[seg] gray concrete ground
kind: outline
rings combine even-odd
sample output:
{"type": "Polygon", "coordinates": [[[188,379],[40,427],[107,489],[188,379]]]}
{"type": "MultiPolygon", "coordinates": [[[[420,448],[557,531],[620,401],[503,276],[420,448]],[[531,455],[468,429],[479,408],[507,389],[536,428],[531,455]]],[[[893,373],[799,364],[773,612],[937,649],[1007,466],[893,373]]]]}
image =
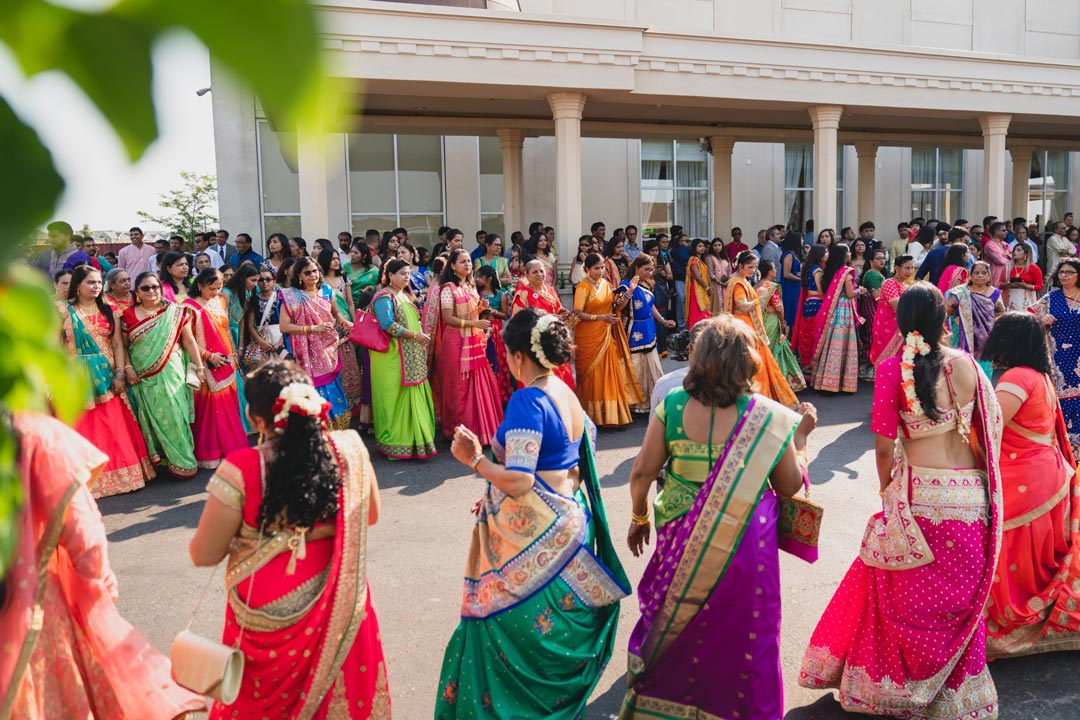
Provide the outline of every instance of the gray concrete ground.
{"type": "MultiPolygon", "coordinates": [[[[472,523],[470,509],[482,490],[481,480],[451,458],[448,446],[440,440],[439,457],[423,462],[389,462],[375,456],[374,464],[383,495],[383,519],[369,532],[369,576],[387,653],[395,717],[409,720],[431,717],[443,649],[457,623],[463,569],[472,523]]],[[[811,566],[782,553],[783,605],[782,653],[787,720],[821,720],[845,717],[831,693],[801,689],[795,684],[803,650],[824,607],[857,552],[867,517],[879,507],[869,424],[871,387],[864,382],[857,396],[802,396],[819,407],[819,426],[810,443],[812,497],[826,506],[819,562],[811,566]]],[[[159,648],[167,652],[176,633],[184,628],[211,571],[192,567],[186,551],[204,501],[205,474],[190,482],[159,480],[136,494],[103,499],[100,504],[109,533],[112,564],[121,582],[120,610],[159,648]]],[[[993,662],[991,669],[999,690],[1002,718],[1009,720],[1074,720],[1080,717],[1080,653],[1070,652],[993,662]]],[[[643,418],[626,430],[600,432],[598,461],[607,511],[616,539],[624,539],[630,516],[628,473],[646,429],[643,418]]],[[[635,597],[623,600],[616,651],[589,704],[591,718],[615,717],[624,691],[627,638],[639,614],[635,597]]],[[[219,568],[207,597],[194,620],[193,629],[215,637],[220,631],[224,607],[223,568],[219,568]]],[[[634,559],[622,543],[616,546],[635,587],[645,566],[645,558],[634,559]]]]}

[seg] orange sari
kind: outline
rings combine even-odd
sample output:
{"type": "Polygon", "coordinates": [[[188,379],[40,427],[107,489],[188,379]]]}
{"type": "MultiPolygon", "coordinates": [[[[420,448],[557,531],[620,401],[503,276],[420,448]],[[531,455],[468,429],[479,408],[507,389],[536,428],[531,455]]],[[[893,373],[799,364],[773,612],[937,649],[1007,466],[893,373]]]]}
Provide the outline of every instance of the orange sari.
{"type": "Polygon", "coordinates": [[[701,259],[695,256],[690,258],[687,268],[686,283],[686,301],[685,314],[688,330],[701,320],[712,316],[712,303],[709,286],[710,278],[708,266],[701,259]],[[706,285],[702,285],[693,279],[693,271],[695,267],[706,285]]]}
{"type": "Polygon", "coordinates": [[[725,300],[725,310],[749,326],[758,339],[757,350],[761,358],[761,364],[754,380],[756,391],[792,409],[798,405],[798,399],[777,363],[769,347],[769,342],[756,290],[745,278],[733,277],[729,282],[728,290],[725,300]],[[748,302],[754,305],[748,315],[737,309],[740,302],[748,302]]]}
{"type": "MultiPolygon", "coordinates": [[[[622,324],[618,322],[611,324],[601,320],[582,320],[575,327],[575,363],[577,370],[577,394],[585,411],[597,426],[615,426],[629,424],[632,420],[630,406],[647,402],[631,360],[627,337],[622,324]]],[[[615,297],[610,284],[602,278],[596,286],[588,277],[577,286],[574,297],[574,310],[581,315],[613,315],[615,297]]]]}

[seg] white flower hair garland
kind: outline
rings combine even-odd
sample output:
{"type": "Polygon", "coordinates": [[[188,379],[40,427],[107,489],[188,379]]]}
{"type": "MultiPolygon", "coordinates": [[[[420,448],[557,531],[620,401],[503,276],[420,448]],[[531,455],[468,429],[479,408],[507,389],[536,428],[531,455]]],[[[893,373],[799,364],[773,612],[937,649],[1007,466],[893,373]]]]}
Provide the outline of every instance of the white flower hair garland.
{"type": "Polygon", "coordinates": [[[923,414],[923,405],[917,397],[915,390],[914,369],[915,355],[925,356],[931,352],[931,347],[923,338],[921,333],[913,331],[907,334],[900,364],[903,389],[911,410],[915,414],[923,414]]]}
{"type": "Polygon", "coordinates": [[[554,369],[557,365],[548,359],[543,349],[541,341],[542,334],[554,323],[558,320],[557,316],[550,314],[545,314],[540,317],[532,328],[530,336],[532,352],[542,366],[548,369],[554,369]]]}
{"type": "Polygon", "coordinates": [[[329,418],[330,404],[323,399],[312,385],[304,383],[291,383],[281,390],[273,406],[275,432],[279,434],[283,433],[291,413],[295,413],[303,416],[318,418],[325,424],[329,418]]]}

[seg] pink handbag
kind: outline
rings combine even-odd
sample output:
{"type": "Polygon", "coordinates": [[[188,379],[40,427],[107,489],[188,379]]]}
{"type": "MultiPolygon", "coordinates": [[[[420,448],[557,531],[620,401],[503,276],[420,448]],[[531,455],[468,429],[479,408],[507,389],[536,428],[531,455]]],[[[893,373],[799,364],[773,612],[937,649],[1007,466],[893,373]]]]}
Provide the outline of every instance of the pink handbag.
{"type": "Polygon", "coordinates": [[[353,326],[349,336],[350,341],[360,346],[376,352],[386,352],[389,348],[389,335],[382,330],[374,316],[367,312],[358,312],[353,326]]]}

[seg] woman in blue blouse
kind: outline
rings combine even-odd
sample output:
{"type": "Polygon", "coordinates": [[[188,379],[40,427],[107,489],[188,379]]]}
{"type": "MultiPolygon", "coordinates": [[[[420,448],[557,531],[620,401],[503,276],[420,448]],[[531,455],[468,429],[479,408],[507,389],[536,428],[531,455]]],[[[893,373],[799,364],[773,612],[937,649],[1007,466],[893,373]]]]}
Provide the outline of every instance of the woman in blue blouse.
{"type": "Polygon", "coordinates": [[[631,301],[627,308],[629,323],[627,334],[632,363],[644,392],[646,403],[631,406],[631,412],[647,414],[650,410],[649,399],[656,381],[664,374],[656,347],[658,323],[669,329],[675,326],[674,321],[664,319],[655,306],[654,286],[655,262],[649,254],[641,253],[635,258],[630,270],[630,277],[621,283],[631,295],[631,301]]]}

